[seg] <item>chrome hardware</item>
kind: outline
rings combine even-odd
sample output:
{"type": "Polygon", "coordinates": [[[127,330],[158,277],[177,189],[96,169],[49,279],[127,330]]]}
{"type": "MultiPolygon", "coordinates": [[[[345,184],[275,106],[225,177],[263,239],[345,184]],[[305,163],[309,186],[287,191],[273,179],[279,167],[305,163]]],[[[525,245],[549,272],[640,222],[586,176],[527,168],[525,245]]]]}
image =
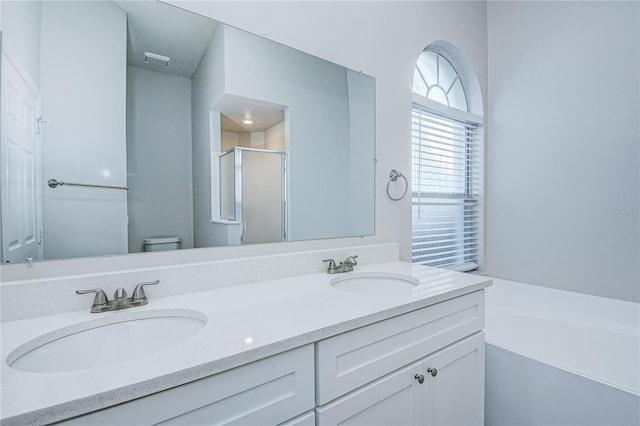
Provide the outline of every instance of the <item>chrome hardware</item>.
{"type": "Polygon", "coordinates": [[[159,280],[155,280],[150,282],[145,282],[137,284],[135,288],[132,296],[131,301],[134,306],[140,306],[144,305],[148,303],[148,299],[144,290],[144,286],[151,285],[155,285],[159,283],[159,280]]]}
{"type": "Polygon", "coordinates": [[[105,185],[87,184],[67,182],[59,181],[55,179],[50,179],[46,182],[50,188],[55,188],[58,186],[66,185],[71,186],[89,187],[94,188],[103,188],[114,189],[129,190],[129,188],[125,186],[113,186],[105,185]]]}
{"type": "Polygon", "coordinates": [[[335,262],[334,259],[322,259],[322,262],[329,262],[329,266],[327,270],[328,275],[329,274],[333,274],[337,273],[337,267],[335,262]]]}
{"type": "Polygon", "coordinates": [[[76,294],[81,294],[96,293],[91,308],[91,313],[97,313],[104,312],[109,310],[109,302],[106,294],[103,290],[98,288],[99,289],[81,290],[76,290],[76,294]]]}
{"type": "Polygon", "coordinates": [[[407,193],[408,189],[408,182],[406,177],[400,172],[392,168],[389,175],[389,181],[387,182],[386,191],[389,198],[394,201],[398,201],[405,197],[407,193]],[[390,186],[392,182],[396,182],[401,177],[404,181],[404,190],[402,194],[398,197],[393,197],[390,192],[390,186]]]}
{"type": "Polygon", "coordinates": [[[334,274],[339,273],[350,272],[354,270],[353,266],[357,265],[356,258],[359,256],[356,255],[347,257],[343,262],[336,266],[334,259],[323,259],[322,262],[329,262],[329,266],[327,270],[327,274],[334,274]]]}
{"type": "Polygon", "coordinates": [[[419,385],[420,384],[423,384],[425,379],[424,375],[415,374],[414,379],[418,380],[419,385]]]}
{"type": "Polygon", "coordinates": [[[123,288],[118,288],[114,293],[112,303],[115,307],[114,306],[114,310],[125,309],[131,307],[131,300],[127,296],[127,291],[123,288]]]}
{"type": "Polygon", "coordinates": [[[96,294],[91,307],[91,313],[98,313],[124,309],[140,306],[144,305],[148,303],[148,299],[144,291],[144,286],[149,285],[155,285],[159,283],[159,280],[148,282],[138,283],[134,289],[133,297],[127,297],[127,291],[123,288],[118,288],[114,293],[113,300],[109,300],[106,294],[102,289],[76,290],[77,294],[95,293],[96,294]]]}
{"type": "Polygon", "coordinates": [[[431,374],[432,377],[436,377],[436,376],[438,372],[436,368],[429,368],[428,367],[427,372],[431,374]]]}

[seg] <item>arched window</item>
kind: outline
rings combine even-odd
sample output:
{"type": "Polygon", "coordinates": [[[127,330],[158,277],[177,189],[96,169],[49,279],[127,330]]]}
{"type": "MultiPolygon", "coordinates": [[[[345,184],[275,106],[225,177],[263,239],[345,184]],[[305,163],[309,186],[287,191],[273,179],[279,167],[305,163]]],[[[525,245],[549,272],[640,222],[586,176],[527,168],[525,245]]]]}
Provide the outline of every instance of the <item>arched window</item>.
{"type": "Polygon", "coordinates": [[[412,130],[412,261],[430,266],[445,267],[466,271],[478,269],[481,254],[482,224],[481,213],[483,172],[482,167],[482,139],[480,133],[482,118],[469,112],[469,104],[463,78],[455,63],[439,48],[427,47],[419,56],[414,73],[413,86],[412,130]]]}

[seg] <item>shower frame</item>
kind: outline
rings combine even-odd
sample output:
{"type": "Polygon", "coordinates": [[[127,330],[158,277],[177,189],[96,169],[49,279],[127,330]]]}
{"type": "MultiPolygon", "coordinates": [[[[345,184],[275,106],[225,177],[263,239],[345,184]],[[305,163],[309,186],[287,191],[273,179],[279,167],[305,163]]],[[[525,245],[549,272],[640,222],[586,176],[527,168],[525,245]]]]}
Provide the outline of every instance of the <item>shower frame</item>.
{"type": "Polygon", "coordinates": [[[243,163],[242,156],[243,152],[254,152],[275,155],[280,155],[281,161],[281,236],[281,242],[288,241],[288,220],[287,205],[288,201],[287,192],[287,169],[286,152],[282,151],[254,148],[235,146],[219,155],[219,166],[220,174],[219,178],[220,194],[222,194],[222,189],[223,181],[222,172],[223,168],[222,161],[224,157],[233,153],[234,159],[234,169],[233,173],[234,179],[234,188],[233,192],[234,198],[234,218],[229,218],[225,218],[223,213],[223,201],[221,196],[220,205],[220,216],[226,219],[241,223],[242,227],[242,236],[246,231],[246,224],[244,217],[242,163],[243,163]]]}

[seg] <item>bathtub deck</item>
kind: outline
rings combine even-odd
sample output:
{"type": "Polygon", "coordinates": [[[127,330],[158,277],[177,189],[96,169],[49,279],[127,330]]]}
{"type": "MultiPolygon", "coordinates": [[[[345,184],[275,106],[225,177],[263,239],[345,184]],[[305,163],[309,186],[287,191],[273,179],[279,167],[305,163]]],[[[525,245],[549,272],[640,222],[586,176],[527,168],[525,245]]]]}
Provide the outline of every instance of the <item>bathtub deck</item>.
{"type": "Polygon", "coordinates": [[[486,291],[486,342],[493,345],[546,364],[636,395],[640,395],[640,305],[633,303],[529,285],[494,278],[494,285],[486,291]]]}

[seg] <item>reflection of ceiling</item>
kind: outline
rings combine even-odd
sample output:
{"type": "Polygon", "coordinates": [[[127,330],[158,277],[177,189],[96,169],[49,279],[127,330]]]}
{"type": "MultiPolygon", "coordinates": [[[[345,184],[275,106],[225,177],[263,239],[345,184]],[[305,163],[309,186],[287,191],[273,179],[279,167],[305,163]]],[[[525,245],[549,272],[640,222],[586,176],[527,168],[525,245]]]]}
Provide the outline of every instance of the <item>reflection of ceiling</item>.
{"type": "Polygon", "coordinates": [[[199,62],[217,27],[217,23],[209,19],[157,1],[134,1],[120,0],[114,2],[127,12],[128,30],[127,64],[156,71],[165,72],[190,78],[195,71],[199,62]],[[142,55],[146,51],[170,57],[170,63],[168,68],[161,66],[144,64],[142,55]]]}
{"type": "Polygon", "coordinates": [[[284,107],[280,105],[243,97],[225,94],[221,100],[217,103],[216,109],[221,112],[221,116],[227,119],[221,119],[221,129],[225,131],[242,132],[258,132],[266,130],[278,123],[284,121],[284,107]],[[254,124],[247,124],[241,122],[248,118],[252,119],[254,124]],[[228,124],[229,120],[234,124],[228,124]],[[236,130],[239,126],[242,130],[236,130]]]}
{"type": "Polygon", "coordinates": [[[246,133],[247,131],[242,126],[231,119],[225,115],[221,113],[220,116],[220,122],[221,130],[224,131],[238,133],[246,133]]]}

